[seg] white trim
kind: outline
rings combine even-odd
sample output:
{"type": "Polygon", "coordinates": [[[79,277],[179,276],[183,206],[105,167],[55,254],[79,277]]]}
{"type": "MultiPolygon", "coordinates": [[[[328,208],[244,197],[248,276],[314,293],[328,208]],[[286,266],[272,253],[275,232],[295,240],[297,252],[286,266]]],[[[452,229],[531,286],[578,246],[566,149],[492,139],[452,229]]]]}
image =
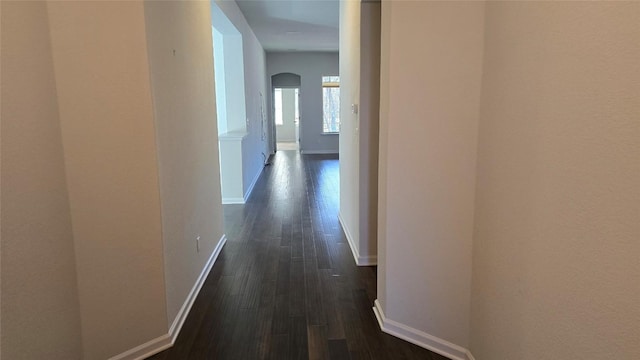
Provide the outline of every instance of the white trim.
{"type": "Polygon", "coordinates": [[[454,360],[475,360],[468,349],[465,348],[424,332],[395,321],[386,318],[380,303],[376,298],[373,310],[377,319],[381,330],[386,333],[412,343],[416,345],[427,349],[454,360]]]}
{"type": "Polygon", "coordinates": [[[339,151],[335,150],[300,150],[301,154],[306,154],[310,155],[313,154],[339,154],[339,151]]]}
{"type": "Polygon", "coordinates": [[[263,171],[264,167],[262,167],[258,173],[256,175],[252,182],[248,188],[246,193],[241,197],[223,197],[222,199],[222,203],[223,205],[232,204],[245,204],[246,202],[249,198],[255,186],[263,171]]]}
{"type": "Polygon", "coordinates": [[[243,203],[245,203],[247,202],[254,188],[264,169],[264,166],[260,168],[260,169],[254,178],[252,182],[249,186],[245,194],[243,199],[243,203]]]}
{"type": "Polygon", "coordinates": [[[172,340],[168,333],[160,336],[134,348],[113,357],[109,358],[109,360],[135,360],[144,359],[148,357],[158,353],[166,349],[171,347],[173,344],[172,340]]]}
{"type": "Polygon", "coordinates": [[[467,348],[466,353],[466,355],[468,360],[475,360],[474,356],[471,353],[467,348]]]}
{"type": "Polygon", "coordinates": [[[171,343],[173,344],[178,336],[190,310],[210,271],[213,266],[227,239],[225,234],[223,234],[196,281],[168,331],[171,337],[171,343]]]}
{"type": "Polygon", "coordinates": [[[243,204],[245,203],[244,198],[238,197],[232,197],[230,198],[222,198],[222,204],[226,205],[227,204],[243,204]]]}
{"type": "Polygon", "coordinates": [[[339,222],[344,232],[353,255],[355,262],[357,266],[372,266],[377,265],[377,255],[361,256],[356,246],[353,238],[340,213],[338,215],[339,222]]]}
{"type": "Polygon", "coordinates": [[[109,360],[141,360],[156,354],[173,346],[189,313],[194,302],[217,258],[227,240],[226,235],[223,234],[200,274],[173,322],[168,333],[161,336],[120,354],[110,358],[109,360]]]}

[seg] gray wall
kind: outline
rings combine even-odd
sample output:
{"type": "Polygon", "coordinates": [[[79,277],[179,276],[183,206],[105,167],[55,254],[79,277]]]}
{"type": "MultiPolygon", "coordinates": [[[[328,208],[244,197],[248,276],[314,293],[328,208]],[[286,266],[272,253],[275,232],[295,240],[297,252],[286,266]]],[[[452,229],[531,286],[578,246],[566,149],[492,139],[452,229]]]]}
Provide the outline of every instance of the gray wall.
{"type": "MultiPolygon", "coordinates": [[[[294,73],[301,76],[300,102],[300,150],[304,153],[338,153],[339,135],[322,135],[322,76],[339,75],[339,60],[337,52],[284,52],[282,53],[267,53],[267,73],[269,80],[272,75],[280,73],[294,73]]],[[[273,108],[269,104],[269,122],[273,123],[273,108]]],[[[268,100],[271,105],[271,91],[268,100]]]]}

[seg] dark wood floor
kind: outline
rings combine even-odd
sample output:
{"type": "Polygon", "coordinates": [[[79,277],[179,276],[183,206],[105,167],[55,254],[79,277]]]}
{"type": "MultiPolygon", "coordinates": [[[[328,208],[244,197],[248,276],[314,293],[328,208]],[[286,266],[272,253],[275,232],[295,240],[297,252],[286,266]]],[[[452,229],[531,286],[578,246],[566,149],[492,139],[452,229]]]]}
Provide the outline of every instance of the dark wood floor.
{"type": "Polygon", "coordinates": [[[228,240],[206,281],[173,347],[150,358],[154,360],[185,359],[423,359],[442,360],[446,358],[381,332],[371,308],[376,297],[376,267],[356,267],[345,237],[338,222],[339,190],[338,161],[335,156],[303,155],[293,151],[282,151],[277,153],[271,166],[266,167],[246,205],[225,205],[225,223],[228,240]]]}

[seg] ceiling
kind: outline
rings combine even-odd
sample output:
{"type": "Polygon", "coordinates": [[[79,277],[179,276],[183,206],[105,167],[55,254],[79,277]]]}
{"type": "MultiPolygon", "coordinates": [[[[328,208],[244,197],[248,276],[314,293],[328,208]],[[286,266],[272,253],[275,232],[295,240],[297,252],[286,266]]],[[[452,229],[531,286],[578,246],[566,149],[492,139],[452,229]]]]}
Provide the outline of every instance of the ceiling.
{"type": "Polygon", "coordinates": [[[339,0],[235,0],[265,50],[269,52],[284,51],[338,51],[339,41],[339,0]]]}

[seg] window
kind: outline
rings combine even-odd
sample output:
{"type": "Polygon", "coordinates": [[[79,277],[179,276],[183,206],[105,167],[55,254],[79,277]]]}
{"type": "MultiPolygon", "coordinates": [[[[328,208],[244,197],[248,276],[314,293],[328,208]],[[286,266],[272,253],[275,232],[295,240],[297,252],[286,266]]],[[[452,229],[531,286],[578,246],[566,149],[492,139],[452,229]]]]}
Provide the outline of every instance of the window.
{"type": "Polygon", "coordinates": [[[340,129],[340,99],[339,76],[322,76],[323,98],[323,133],[339,133],[340,129]]]}

